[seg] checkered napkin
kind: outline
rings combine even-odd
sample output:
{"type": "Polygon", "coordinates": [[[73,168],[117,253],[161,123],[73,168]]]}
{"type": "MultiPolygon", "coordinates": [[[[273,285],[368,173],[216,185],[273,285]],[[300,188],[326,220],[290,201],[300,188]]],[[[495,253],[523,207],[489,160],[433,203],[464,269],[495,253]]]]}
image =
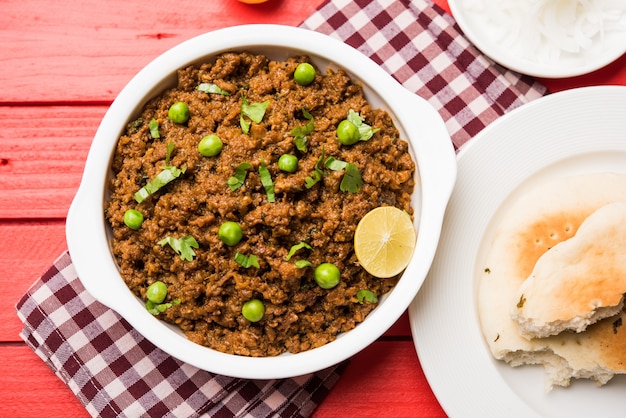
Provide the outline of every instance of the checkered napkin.
{"type": "Polygon", "coordinates": [[[178,361],[157,348],[139,334],[118,314],[95,301],[82,285],[73,266],[69,253],[65,252],[28,291],[17,304],[18,315],[25,325],[20,335],[26,342],[70,388],[92,416],[111,417],[197,417],[203,415],[214,417],[308,417],[338,379],[345,363],[316,373],[290,379],[272,380],[247,380],[215,375],[178,361]]]}
{"type": "Polygon", "coordinates": [[[496,64],[476,50],[461,33],[453,18],[430,0],[333,0],[324,4],[301,25],[340,39],[371,58],[409,90],[428,100],[438,111],[446,123],[455,148],[459,147],[504,113],[545,94],[546,88],[530,78],[508,70],[496,64]]]}
{"type": "MultiPolygon", "coordinates": [[[[92,416],[111,417],[178,417],[309,417],[338,379],[346,362],[311,375],[288,379],[260,381],[239,379],[211,374],[174,359],[148,342],[114,312],[97,302],[84,289],[66,251],[17,303],[18,316],[25,323],[21,336],[26,342],[70,388],[92,416]]],[[[327,0],[301,26],[328,34],[355,47],[378,63],[408,89],[427,99],[441,114],[457,148],[502,114],[544,94],[546,90],[533,80],[503,69],[484,57],[462,37],[452,18],[428,0],[327,0]]]]}

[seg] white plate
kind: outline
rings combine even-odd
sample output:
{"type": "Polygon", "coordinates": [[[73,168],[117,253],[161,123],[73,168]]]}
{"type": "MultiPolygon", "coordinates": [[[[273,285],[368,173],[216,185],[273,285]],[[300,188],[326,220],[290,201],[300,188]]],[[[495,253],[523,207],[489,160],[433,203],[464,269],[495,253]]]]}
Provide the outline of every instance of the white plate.
{"type": "Polygon", "coordinates": [[[478,0],[449,0],[448,3],[454,17],[468,39],[480,50],[486,55],[498,63],[512,70],[525,74],[538,77],[553,78],[570,77],[585,74],[606,66],[626,53],[626,1],[619,23],[611,23],[621,25],[621,30],[607,30],[603,39],[598,36],[593,38],[592,46],[577,53],[563,53],[557,58],[546,58],[539,48],[525,48],[526,39],[520,38],[514,43],[503,40],[502,30],[509,31],[510,24],[505,28],[488,21],[485,13],[477,13],[471,5],[476,4],[478,0]]]}
{"type": "Polygon", "coordinates": [[[517,190],[530,184],[558,176],[607,171],[626,173],[626,87],[611,87],[606,86],[576,89],[554,94],[527,104],[504,116],[486,128],[459,151],[458,159],[458,180],[446,213],[439,249],[426,281],[409,309],[411,328],[418,356],[431,387],[446,412],[452,417],[564,417],[615,416],[616,412],[626,410],[626,376],[618,376],[602,388],[587,380],[573,381],[569,389],[557,388],[545,393],[543,368],[539,366],[510,367],[503,362],[494,360],[482,336],[476,308],[476,282],[485,245],[489,240],[492,221],[503,201],[517,190]]]}

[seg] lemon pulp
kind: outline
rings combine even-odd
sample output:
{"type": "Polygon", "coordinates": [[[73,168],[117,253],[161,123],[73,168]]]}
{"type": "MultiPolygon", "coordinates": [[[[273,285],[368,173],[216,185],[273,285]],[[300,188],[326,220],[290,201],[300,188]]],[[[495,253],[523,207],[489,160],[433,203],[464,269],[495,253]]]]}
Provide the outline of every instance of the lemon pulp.
{"type": "Polygon", "coordinates": [[[404,270],[410,261],[416,244],[416,232],[412,221],[408,213],[398,208],[391,206],[382,206],[369,211],[358,223],[354,238],[354,246],[356,257],[363,268],[375,277],[382,278],[387,278],[395,276],[404,270]]]}

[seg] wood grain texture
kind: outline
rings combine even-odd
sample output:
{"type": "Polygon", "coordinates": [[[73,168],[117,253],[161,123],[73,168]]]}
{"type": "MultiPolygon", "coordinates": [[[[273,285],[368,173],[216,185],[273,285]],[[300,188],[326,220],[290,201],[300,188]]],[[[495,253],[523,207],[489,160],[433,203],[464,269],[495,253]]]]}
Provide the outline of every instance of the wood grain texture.
{"type": "MultiPolygon", "coordinates": [[[[92,138],[108,106],[127,82],[146,64],[171,47],[189,38],[218,28],[247,23],[277,23],[295,26],[308,17],[323,0],[273,0],[261,5],[248,5],[232,0],[181,3],[177,0],[128,1],[112,0],[71,0],[54,2],[39,0],[2,0],[0,4],[0,82],[3,88],[0,100],[0,280],[7,303],[0,305],[0,416],[23,417],[88,417],[87,413],[71,392],[19,338],[21,324],[15,313],[14,305],[27,289],[67,247],[65,240],[65,216],[78,185],[92,138]]],[[[354,356],[341,380],[316,412],[315,418],[356,416],[441,417],[446,416],[429,387],[419,363],[411,337],[408,318],[406,312],[381,339],[354,356]]],[[[563,80],[541,80],[553,91],[594,84],[626,84],[626,56],[594,74],[563,80]]],[[[434,0],[448,11],[446,0],[434,0]]]]}
{"type": "Polygon", "coordinates": [[[21,298],[33,282],[45,272],[49,267],[67,248],[65,237],[65,221],[61,220],[14,221],[9,222],[0,220],[0,236],[2,240],[0,255],[0,286],[3,290],[5,300],[9,301],[0,308],[0,343],[21,341],[18,336],[23,324],[18,318],[14,307],[16,302],[21,298]]]}
{"type": "Polygon", "coordinates": [[[16,418],[47,417],[86,418],[90,415],[67,387],[52,371],[27,345],[0,345],[0,416],[16,418]]]}
{"type": "Polygon", "coordinates": [[[5,106],[0,113],[0,192],[0,219],[21,218],[64,218],[81,179],[85,162],[93,137],[106,110],[107,106],[5,106]]]}
{"type": "Polygon", "coordinates": [[[71,101],[90,102],[110,102],[135,73],[154,58],[173,46],[187,39],[218,28],[251,23],[279,23],[293,26],[297,25],[316,8],[320,1],[302,0],[274,0],[258,5],[247,5],[235,0],[201,1],[189,1],[182,3],[177,0],[128,1],[76,0],[45,2],[38,0],[4,0],[1,5],[0,22],[0,84],[4,86],[1,101],[8,103],[66,102],[71,101]]]}
{"type": "Polygon", "coordinates": [[[356,355],[351,361],[343,376],[316,412],[315,417],[335,417],[339,418],[350,417],[371,418],[390,417],[422,417],[437,418],[446,416],[427,383],[412,342],[408,341],[384,341],[375,343],[356,355]]]}

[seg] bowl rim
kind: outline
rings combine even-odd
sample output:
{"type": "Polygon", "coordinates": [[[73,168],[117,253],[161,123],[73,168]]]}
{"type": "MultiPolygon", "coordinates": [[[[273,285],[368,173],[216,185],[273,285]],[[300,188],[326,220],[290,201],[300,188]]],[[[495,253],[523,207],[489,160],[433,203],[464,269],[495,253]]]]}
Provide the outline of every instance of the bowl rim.
{"type": "Polygon", "coordinates": [[[233,377],[259,379],[272,379],[299,376],[327,368],[349,358],[373,342],[392,326],[408,307],[419,290],[431,265],[438,242],[444,214],[456,177],[456,159],[451,141],[441,116],[428,102],[405,89],[376,63],[358,51],[339,40],[308,29],[272,24],[252,24],[235,26],[204,33],[179,44],[160,55],[138,72],[120,92],[102,119],[90,148],[79,188],[69,208],[66,226],[66,238],[74,266],[83,285],[96,300],[117,312],[146,339],[165,352],[182,361],[204,370],[233,377]],[[364,84],[375,83],[381,97],[394,97],[387,104],[395,122],[403,125],[416,160],[420,178],[415,191],[421,191],[419,214],[416,218],[418,241],[413,258],[396,287],[385,296],[386,300],[371,312],[363,323],[324,346],[295,354],[285,354],[274,357],[247,357],[223,353],[182,339],[171,325],[155,318],[143,308],[121,278],[112,257],[93,256],[109,252],[109,243],[103,228],[104,193],[110,162],[104,155],[111,156],[120,133],[133,113],[143,106],[146,100],[162,90],[158,85],[175,74],[178,69],[228,50],[240,50],[273,46],[318,56],[344,69],[355,79],[364,84]],[[142,94],[139,101],[136,91],[142,94]]]}

